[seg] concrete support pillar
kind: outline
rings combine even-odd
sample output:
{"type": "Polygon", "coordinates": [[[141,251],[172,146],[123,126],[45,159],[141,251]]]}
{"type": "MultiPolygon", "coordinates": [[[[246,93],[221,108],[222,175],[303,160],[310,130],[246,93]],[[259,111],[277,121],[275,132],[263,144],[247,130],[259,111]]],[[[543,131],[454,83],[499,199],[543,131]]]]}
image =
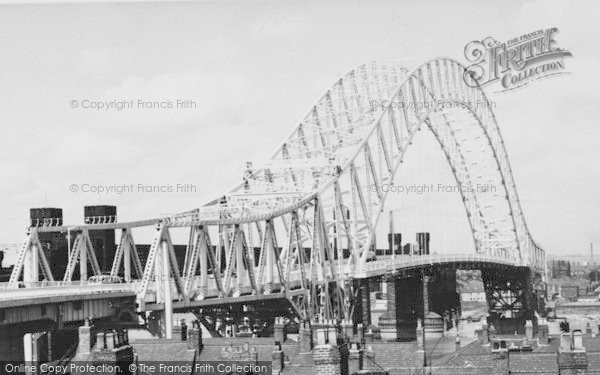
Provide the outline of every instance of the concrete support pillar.
{"type": "Polygon", "coordinates": [[[537,297],[534,285],[534,278],[531,270],[524,272],[520,275],[520,279],[523,280],[523,290],[525,294],[524,303],[524,308],[526,311],[526,319],[534,321],[534,325],[537,324],[537,320],[535,316],[537,305],[537,297]]]}
{"type": "Polygon", "coordinates": [[[453,268],[436,268],[433,273],[429,278],[427,291],[428,297],[427,302],[428,312],[434,311],[443,317],[445,322],[445,330],[449,329],[453,326],[452,313],[458,311],[460,304],[459,297],[456,288],[456,270],[453,268]]]}
{"type": "Polygon", "coordinates": [[[398,319],[398,300],[397,289],[399,281],[397,275],[388,275],[385,280],[387,293],[386,292],[387,302],[386,312],[379,319],[379,327],[381,330],[381,336],[383,340],[390,341],[394,341],[398,339],[400,334],[400,329],[398,319]]]}
{"type": "Polygon", "coordinates": [[[371,324],[371,313],[370,294],[370,290],[369,283],[367,279],[360,279],[360,299],[361,307],[362,323],[365,327],[369,327],[371,324]]]}
{"type": "Polygon", "coordinates": [[[421,288],[419,286],[419,279],[414,277],[400,279],[396,276],[391,275],[386,278],[387,290],[387,308],[386,313],[379,318],[379,324],[382,339],[390,341],[401,340],[412,340],[416,339],[415,333],[416,325],[416,311],[419,306],[419,297],[421,288]]]}
{"type": "Polygon", "coordinates": [[[397,275],[390,275],[385,278],[386,288],[387,307],[386,314],[391,317],[396,317],[397,307],[397,290],[399,282],[397,275]]]}

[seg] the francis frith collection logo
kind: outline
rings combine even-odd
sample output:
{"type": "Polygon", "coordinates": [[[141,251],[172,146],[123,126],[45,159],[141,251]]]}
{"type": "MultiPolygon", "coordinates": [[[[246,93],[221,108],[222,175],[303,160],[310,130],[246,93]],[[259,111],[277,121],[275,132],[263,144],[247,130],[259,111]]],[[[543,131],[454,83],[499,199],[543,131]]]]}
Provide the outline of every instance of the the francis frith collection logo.
{"type": "Polygon", "coordinates": [[[512,39],[506,42],[502,43],[491,37],[486,38],[480,41],[473,41],[466,45],[464,52],[466,58],[470,64],[465,71],[464,80],[470,86],[480,86],[496,84],[500,85],[500,91],[507,91],[522,87],[538,79],[569,73],[565,69],[565,58],[572,56],[570,51],[560,48],[555,39],[558,29],[552,28],[543,30],[538,30],[512,39]]]}

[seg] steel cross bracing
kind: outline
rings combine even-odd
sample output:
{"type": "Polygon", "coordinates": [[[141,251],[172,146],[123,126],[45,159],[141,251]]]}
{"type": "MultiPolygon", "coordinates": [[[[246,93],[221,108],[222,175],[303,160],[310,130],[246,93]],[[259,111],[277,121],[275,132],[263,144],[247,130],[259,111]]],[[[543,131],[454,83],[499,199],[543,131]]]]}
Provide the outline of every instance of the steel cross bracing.
{"type": "MultiPolygon", "coordinates": [[[[77,254],[90,254],[91,244],[84,240],[88,229],[123,229],[111,274],[118,275],[122,261],[126,279],[131,277],[131,263],[140,281],[135,281],[139,298],[145,302],[149,292],[155,293],[157,303],[174,289],[176,298],[186,303],[213,298],[236,298],[243,295],[263,296],[280,293],[311,317],[347,316],[355,294],[350,285],[353,276],[373,272],[374,263],[367,257],[388,194],[381,187],[392,182],[416,131],[425,126],[433,133],[446,157],[460,190],[472,233],[477,256],[505,264],[530,267],[542,273],[544,269],[545,253],[531,238],[521,208],[506,151],[490,104],[481,88],[467,86],[463,79],[465,68],[453,59],[437,58],[413,67],[396,62],[366,64],[350,72],[337,81],[309,111],[261,169],[248,166],[242,183],[227,194],[198,209],[157,219],[131,223],[102,222],[74,227],[80,234],[73,262],[77,261],[77,254]],[[131,233],[133,227],[155,225],[156,231],[143,272],[131,233]],[[176,227],[190,227],[190,235],[183,267],[177,266],[169,230],[176,227]],[[495,191],[482,193],[479,186],[501,187],[495,191]]],[[[13,286],[19,279],[26,252],[31,248],[36,231],[64,231],[66,227],[33,227],[10,280],[13,286]]],[[[68,270],[74,267],[70,258],[68,270]]]]}

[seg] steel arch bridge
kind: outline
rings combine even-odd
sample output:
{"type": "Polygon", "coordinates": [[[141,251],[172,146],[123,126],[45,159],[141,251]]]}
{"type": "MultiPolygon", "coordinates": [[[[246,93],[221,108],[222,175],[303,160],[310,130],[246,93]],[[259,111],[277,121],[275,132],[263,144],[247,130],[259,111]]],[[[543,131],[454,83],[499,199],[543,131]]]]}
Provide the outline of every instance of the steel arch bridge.
{"type": "Polygon", "coordinates": [[[94,275],[100,272],[89,236],[89,230],[121,229],[121,240],[114,259],[111,275],[123,274],[132,292],[136,293],[141,310],[180,308],[282,297],[288,298],[297,313],[305,319],[350,319],[356,300],[356,287],[352,280],[386,274],[391,271],[444,263],[480,263],[529,269],[539,274],[545,271],[545,253],[532,238],[523,215],[506,150],[490,103],[480,87],[465,84],[466,70],[459,62],[448,58],[437,58],[415,66],[394,62],[364,64],[349,72],[331,86],[293,130],[263,167],[254,170],[249,164],[242,182],[228,193],[195,210],[143,221],[118,223],[109,218],[98,217],[83,225],[66,227],[48,220],[30,228],[7,287],[16,289],[20,279],[39,287],[39,269],[48,282],[71,288],[77,263],[81,280],[86,283],[88,262],[94,275]],[[435,137],[447,160],[460,190],[476,253],[420,256],[373,261],[368,254],[389,193],[382,186],[393,182],[416,132],[426,126],[435,137]],[[42,232],[63,232],[68,230],[76,234],[63,281],[55,282],[37,236],[42,232]],[[133,237],[134,228],[155,227],[154,237],[145,264],[141,263],[133,237]],[[176,228],[189,228],[189,240],[183,266],[177,263],[170,232],[176,228]],[[497,192],[482,194],[476,186],[486,184],[500,186],[497,192]]]}

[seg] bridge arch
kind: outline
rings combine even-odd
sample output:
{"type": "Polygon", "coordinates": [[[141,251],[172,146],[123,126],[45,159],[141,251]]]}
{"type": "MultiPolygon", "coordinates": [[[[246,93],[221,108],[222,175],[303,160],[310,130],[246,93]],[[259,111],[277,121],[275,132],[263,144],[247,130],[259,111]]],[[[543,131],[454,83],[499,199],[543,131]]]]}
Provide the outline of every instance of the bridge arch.
{"type": "Polygon", "coordinates": [[[217,199],[193,213],[187,213],[169,218],[172,225],[195,224],[236,225],[287,216],[313,206],[318,197],[327,227],[327,235],[332,241],[333,233],[343,232],[352,251],[351,261],[364,264],[388,193],[381,191],[381,184],[392,182],[417,129],[425,125],[432,131],[445,154],[460,190],[477,252],[510,259],[517,264],[543,267],[543,253],[530,236],[521,208],[508,158],[491,104],[480,87],[466,84],[463,78],[466,73],[465,67],[453,59],[440,58],[427,61],[411,69],[400,63],[373,63],[360,66],[339,79],[318,101],[279,147],[264,168],[256,170],[249,169],[242,183],[221,199],[217,199]],[[500,188],[490,203],[490,194],[479,194],[478,183],[492,183],[500,188]],[[340,216],[347,216],[344,223],[340,223],[340,216]],[[475,151],[486,155],[473,156],[475,151]],[[461,139],[459,132],[468,135],[461,139]]]}

